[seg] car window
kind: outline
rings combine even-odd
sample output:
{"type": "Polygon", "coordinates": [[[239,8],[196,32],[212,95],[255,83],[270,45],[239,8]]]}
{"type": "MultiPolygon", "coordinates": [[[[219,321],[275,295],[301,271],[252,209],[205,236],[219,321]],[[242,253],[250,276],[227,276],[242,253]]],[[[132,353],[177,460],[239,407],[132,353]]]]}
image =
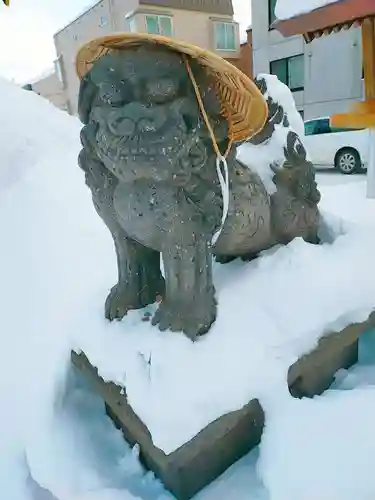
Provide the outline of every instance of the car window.
{"type": "Polygon", "coordinates": [[[330,126],[329,119],[315,119],[317,120],[313,120],[306,122],[305,123],[305,134],[306,136],[311,135],[316,135],[321,134],[330,133],[330,126]]]}
{"type": "Polygon", "coordinates": [[[317,120],[317,122],[316,126],[314,130],[314,134],[324,134],[329,133],[331,132],[330,127],[329,119],[319,119],[321,120],[317,120]]]}
{"type": "Polygon", "coordinates": [[[311,120],[304,123],[305,133],[306,136],[311,135],[315,135],[329,133],[334,133],[354,131],[364,130],[366,129],[341,128],[332,126],[329,119],[314,119],[316,120],[311,120]]]}
{"type": "Polygon", "coordinates": [[[317,120],[310,120],[312,121],[305,122],[304,126],[305,128],[305,134],[306,136],[310,135],[314,135],[315,131],[315,128],[317,124],[317,120]]]}

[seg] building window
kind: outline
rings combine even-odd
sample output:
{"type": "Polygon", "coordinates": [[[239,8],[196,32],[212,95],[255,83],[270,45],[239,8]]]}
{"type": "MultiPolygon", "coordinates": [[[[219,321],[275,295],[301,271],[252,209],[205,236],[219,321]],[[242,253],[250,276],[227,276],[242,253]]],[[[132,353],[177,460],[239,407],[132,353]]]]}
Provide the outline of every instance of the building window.
{"type": "Polygon", "coordinates": [[[157,34],[165,36],[172,36],[172,19],[170,16],[154,15],[146,15],[146,24],[147,32],[151,34],[157,34]]]}
{"type": "Polygon", "coordinates": [[[64,84],[62,66],[62,56],[60,55],[54,62],[54,66],[55,72],[60,83],[63,84],[64,84]]]}
{"type": "Polygon", "coordinates": [[[275,9],[277,0],[268,0],[268,12],[269,22],[269,26],[271,29],[271,25],[276,21],[275,9]]]}
{"type": "Polygon", "coordinates": [[[108,21],[106,17],[102,16],[100,19],[99,26],[102,27],[108,24],[108,21]]]}
{"type": "Polygon", "coordinates": [[[237,47],[236,46],[236,33],[235,24],[231,23],[215,23],[215,46],[217,50],[235,51],[237,47]]]}
{"type": "Polygon", "coordinates": [[[279,80],[283,83],[288,86],[291,91],[298,91],[303,90],[304,86],[304,54],[291,57],[277,60],[270,62],[270,73],[277,76],[279,80]]]}
{"type": "Polygon", "coordinates": [[[299,113],[302,119],[303,121],[304,119],[304,110],[298,110],[299,113]]]}

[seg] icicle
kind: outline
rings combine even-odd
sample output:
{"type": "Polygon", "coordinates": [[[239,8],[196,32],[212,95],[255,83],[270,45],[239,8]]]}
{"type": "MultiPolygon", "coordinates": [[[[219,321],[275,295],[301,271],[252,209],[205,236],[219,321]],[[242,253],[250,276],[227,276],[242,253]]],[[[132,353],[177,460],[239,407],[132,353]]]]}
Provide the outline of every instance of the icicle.
{"type": "Polygon", "coordinates": [[[220,184],[222,196],[223,204],[222,219],[220,227],[214,235],[212,239],[212,246],[215,245],[223,229],[225,222],[227,218],[229,206],[229,180],[228,167],[226,159],[221,155],[217,155],[216,160],[216,167],[218,178],[220,184]],[[223,164],[224,170],[224,177],[221,170],[221,164],[223,164]]]}

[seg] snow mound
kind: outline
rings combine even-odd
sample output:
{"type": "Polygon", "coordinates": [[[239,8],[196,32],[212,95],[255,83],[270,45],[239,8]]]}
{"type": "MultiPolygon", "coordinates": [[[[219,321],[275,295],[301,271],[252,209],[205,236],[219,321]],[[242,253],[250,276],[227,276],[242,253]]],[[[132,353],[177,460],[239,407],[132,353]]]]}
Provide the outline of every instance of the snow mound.
{"type": "Polygon", "coordinates": [[[2,133],[1,146],[0,193],[8,187],[16,183],[41,161],[47,161],[56,162],[61,154],[61,143],[65,144],[68,148],[62,150],[69,157],[69,150],[76,155],[79,139],[79,122],[62,111],[56,110],[51,103],[32,92],[23,90],[4,80],[0,80],[2,111],[0,120],[2,133]],[[29,111],[31,106],[33,112],[29,111]]]}
{"type": "Polygon", "coordinates": [[[326,498],[332,500],[351,500],[355,498],[362,500],[369,500],[375,497],[375,486],[372,461],[375,451],[375,435],[372,430],[375,407],[375,385],[366,385],[345,391],[332,390],[312,400],[307,399],[299,400],[289,399],[275,411],[268,413],[267,424],[261,446],[261,459],[257,467],[272,500],[294,500],[320,498],[326,498]],[[283,441],[287,446],[282,446],[283,441]]]}
{"type": "Polygon", "coordinates": [[[23,483],[27,475],[24,455],[40,448],[47,438],[51,419],[65,383],[65,374],[70,365],[70,329],[68,325],[71,314],[104,279],[108,279],[114,257],[111,241],[92,207],[91,200],[76,160],[79,149],[79,122],[34,93],[23,90],[8,82],[0,80],[1,111],[0,118],[1,141],[0,156],[0,225],[1,229],[0,290],[0,309],[2,345],[0,352],[0,398],[2,406],[2,424],[0,428],[0,484],[5,497],[15,500],[29,500],[23,483]],[[98,265],[98,251],[109,257],[104,276],[98,265]]]}
{"type": "Polygon", "coordinates": [[[263,182],[269,194],[273,194],[277,189],[273,181],[274,174],[269,165],[280,166],[285,162],[284,149],[287,137],[289,131],[293,131],[298,134],[302,142],[304,137],[304,123],[300,114],[296,108],[295,102],[292,93],[289,88],[278,79],[277,76],[269,74],[259,74],[257,78],[266,80],[267,90],[263,97],[267,100],[270,97],[283,108],[289,122],[288,128],[282,124],[275,124],[275,129],[270,139],[264,143],[259,145],[255,145],[249,142],[242,145],[238,151],[238,158],[245,164],[259,175],[263,182]]]}
{"type": "Polygon", "coordinates": [[[314,10],[325,6],[343,0],[303,0],[303,3],[299,0],[277,0],[275,11],[276,17],[281,20],[292,18],[302,14],[308,13],[314,10]]]}
{"type": "MultiPolygon", "coordinates": [[[[266,404],[286,393],[286,369],[302,353],[312,349],[321,335],[328,331],[365,318],[374,307],[375,287],[373,257],[375,246],[375,204],[364,201],[356,213],[365,223],[353,217],[350,223],[340,222],[339,216],[349,213],[348,197],[354,206],[364,192],[363,181],[349,191],[332,187],[324,190],[323,207],[333,209],[337,227],[328,222],[335,238],[332,244],[313,246],[297,239],[288,246],[276,248],[249,264],[235,262],[227,266],[214,266],[219,302],[219,318],[212,331],[195,345],[179,334],[163,333],[141,321],[142,312],[133,312],[122,323],[108,324],[103,320],[103,301],[117,277],[115,255],[110,235],[95,212],[76,159],[79,151],[79,123],[38,96],[0,80],[0,94],[2,99],[0,165],[0,220],[1,234],[0,285],[1,338],[0,361],[0,398],[3,410],[0,431],[0,482],[4,498],[15,500],[35,500],[39,498],[28,485],[31,476],[44,488],[48,488],[58,500],[87,499],[114,500],[118,498],[166,499],[170,496],[143,475],[133,455],[104,415],[102,406],[90,406],[86,392],[79,400],[87,406],[85,415],[80,405],[73,411],[67,412],[67,400],[73,397],[69,382],[71,348],[84,349],[104,377],[126,385],[130,402],[151,430],[155,443],[170,452],[221,414],[239,407],[256,395],[266,404]],[[135,479],[139,485],[128,491],[127,484],[135,479]]],[[[229,470],[224,483],[233,485],[230,490],[215,483],[204,498],[246,498],[253,494],[246,469],[241,475],[242,491],[236,491],[237,484],[229,470]]],[[[269,482],[278,481],[279,453],[275,449],[275,460],[263,474],[269,488],[275,491],[269,482]]],[[[371,412],[370,402],[357,399],[361,406],[371,412]]],[[[276,428],[291,432],[283,420],[276,428]]],[[[277,435],[272,446],[278,448],[280,439],[277,435]]],[[[296,446],[293,457],[299,460],[296,446]]],[[[363,425],[369,424],[359,414],[363,425]]],[[[253,458],[244,461],[249,467],[253,458]]],[[[267,463],[267,441],[264,458],[267,463]]]]}
{"type": "Polygon", "coordinates": [[[324,498],[335,500],[350,500],[354,498],[361,500],[369,500],[375,496],[375,485],[371,464],[375,449],[375,440],[372,417],[375,407],[375,330],[371,329],[362,336],[359,343],[359,363],[349,370],[340,370],[336,375],[336,380],[331,389],[318,397],[300,400],[289,398],[279,400],[277,405],[272,400],[265,404],[267,424],[262,439],[257,469],[272,500],[295,500],[324,498]]]}
{"type": "Polygon", "coordinates": [[[81,339],[77,347],[83,350],[105,380],[111,380],[126,387],[127,396],[133,408],[150,429],[155,444],[168,454],[189,440],[208,424],[223,414],[240,408],[253,398],[283,391],[288,368],[300,356],[314,347],[320,337],[332,328],[341,329],[350,323],[366,319],[375,304],[375,285],[373,273],[369,273],[369,266],[375,247],[375,236],[355,230],[337,238],[332,245],[314,246],[297,239],[288,245],[265,253],[253,263],[247,264],[236,262],[229,265],[213,267],[219,302],[219,316],[209,334],[193,345],[185,336],[161,332],[142,321],[143,311],[132,312],[120,323],[109,325],[102,319],[101,307],[104,297],[103,292],[90,299],[85,312],[81,311],[76,337],[81,339]],[[348,262],[356,262],[355,274],[348,262]]]}

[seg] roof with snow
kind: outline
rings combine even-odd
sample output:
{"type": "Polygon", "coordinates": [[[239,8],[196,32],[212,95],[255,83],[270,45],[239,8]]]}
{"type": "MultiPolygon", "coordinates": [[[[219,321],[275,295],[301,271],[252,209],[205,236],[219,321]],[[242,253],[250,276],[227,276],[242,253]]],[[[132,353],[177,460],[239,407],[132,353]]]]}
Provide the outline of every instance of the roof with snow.
{"type": "Polygon", "coordinates": [[[278,0],[276,11],[278,19],[273,26],[286,37],[296,35],[303,35],[307,44],[316,38],[356,26],[360,26],[365,19],[371,17],[375,17],[375,5],[374,0],[309,0],[302,6],[294,0],[278,0]]]}
{"type": "Polygon", "coordinates": [[[305,14],[317,9],[342,0],[302,0],[304,1],[296,0],[277,0],[275,10],[276,18],[282,20],[289,19],[300,15],[301,14],[305,14]]]}

